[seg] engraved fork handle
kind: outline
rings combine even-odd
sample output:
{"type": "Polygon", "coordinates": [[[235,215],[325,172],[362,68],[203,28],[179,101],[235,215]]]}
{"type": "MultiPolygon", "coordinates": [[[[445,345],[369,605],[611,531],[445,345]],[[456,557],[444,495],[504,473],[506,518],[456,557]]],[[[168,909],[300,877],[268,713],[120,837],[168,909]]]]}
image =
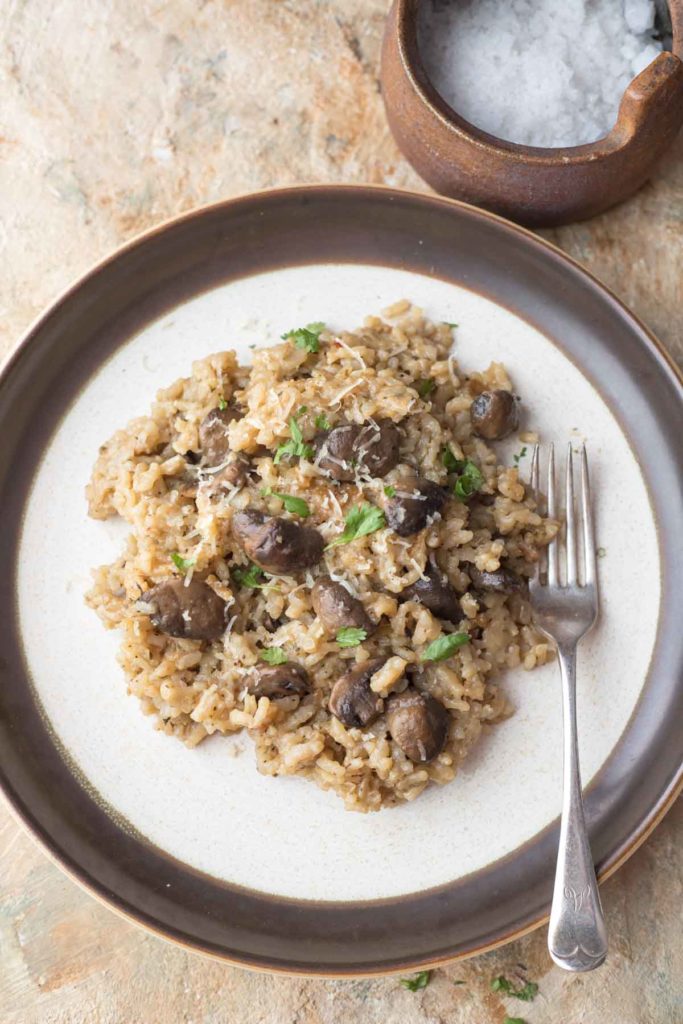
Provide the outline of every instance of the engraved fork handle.
{"type": "Polygon", "coordinates": [[[548,946],[553,960],[564,969],[577,972],[592,970],[604,961],[607,951],[607,935],[592,857],[587,836],[582,800],[578,745],[576,702],[576,644],[558,644],[558,657],[562,680],[563,702],[563,803],[558,857],[548,936],[548,946]]]}

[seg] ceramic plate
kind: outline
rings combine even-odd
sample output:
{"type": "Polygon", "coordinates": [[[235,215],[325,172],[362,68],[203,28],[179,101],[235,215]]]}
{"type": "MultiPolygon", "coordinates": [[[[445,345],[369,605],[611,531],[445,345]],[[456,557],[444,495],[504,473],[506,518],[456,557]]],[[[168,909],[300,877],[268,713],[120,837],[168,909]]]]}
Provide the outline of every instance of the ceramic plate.
{"type": "Polygon", "coordinates": [[[447,201],[371,188],[322,187],[276,191],[220,204],[180,218],[125,247],[76,285],[35,325],[0,379],[0,495],[3,530],[0,542],[0,772],[6,793],[22,819],[67,870],[112,906],[173,940],[248,966],[311,973],[366,973],[408,968],[477,952],[520,934],[545,918],[551,894],[561,786],[561,701],[555,667],[509,673],[503,682],[517,713],[487,733],[452,785],[431,789],[412,804],[366,816],[345,812],[339,799],[301,780],[260,777],[248,739],[214,737],[193,751],[155,731],[127,690],[116,657],[117,640],[82,602],[92,567],[115,558],[125,534],[123,523],[88,520],[83,491],[99,445],[131,417],[145,413],[156,390],[189,371],[192,360],[231,346],[246,360],[253,344],[273,343],[290,326],[317,319],[347,329],[399,298],[410,298],[435,319],[458,322],[454,350],[464,367],[483,368],[494,358],[506,363],[525,405],[526,427],[557,443],[588,441],[596,496],[603,612],[599,626],[581,649],[579,694],[581,749],[591,841],[601,876],[613,870],[636,846],[674,798],[683,758],[680,624],[674,622],[674,588],[683,573],[683,552],[676,536],[683,519],[680,380],[653,338],[617,300],[568,258],[532,235],[483,212],[447,201]]]}

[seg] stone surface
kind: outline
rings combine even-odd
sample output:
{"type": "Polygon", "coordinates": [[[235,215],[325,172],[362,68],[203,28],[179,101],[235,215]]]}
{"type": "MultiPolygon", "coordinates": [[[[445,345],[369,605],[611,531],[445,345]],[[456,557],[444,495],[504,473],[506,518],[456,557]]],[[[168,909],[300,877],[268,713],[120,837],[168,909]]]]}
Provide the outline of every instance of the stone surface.
{"type": "MultiPolygon", "coordinates": [[[[0,354],[7,354],[35,315],[79,274],[136,233],[193,206],[259,188],[302,182],[370,182],[426,190],[396,150],[385,124],[376,74],[385,0],[154,0],[6,0],[3,9],[0,64],[3,103],[0,112],[0,354]]],[[[345,1024],[503,1024],[506,1014],[534,1024],[682,1024],[683,946],[681,935],[683,808],[679,803],[640,850],[602,889],[613,946],[607,966],[592,975],[571,977],[550,965],[543,929],[499,951],[435,972],[428,988],[413,995],[394,978],[353,981],[303,980],[252,974],[177,949],[117,917],[86,894],[51,864],[0,805],[0,1021],[4,1024],[345,1024]],[[521,972],[541,986],[533,1004],[501,998],[489,989],[493,976],[521,972]]],[[[683,297],[683,144],[681,139],[655,176],[632,200],[600,218],[546,234],[605,281],[652,327],[679,362],[683,362],[683,343],[677,326],[683,297]]]]}

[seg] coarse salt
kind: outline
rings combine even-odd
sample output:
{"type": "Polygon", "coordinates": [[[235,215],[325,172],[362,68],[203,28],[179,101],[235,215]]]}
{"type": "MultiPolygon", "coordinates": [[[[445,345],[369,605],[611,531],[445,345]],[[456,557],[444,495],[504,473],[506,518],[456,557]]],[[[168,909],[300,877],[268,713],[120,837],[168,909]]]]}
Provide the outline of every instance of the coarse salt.
{"type": "Polygon", "coordinates": [[[508,141],[543,147],[571,146],[592,142],[608,133],[616,121],[621,98],[630,81],[662,51],[662,44],[654,38],[655,4],[650,0],[428,0],[420,5],[419,45],[422,61],[433,86],[457,113],[483,130],[508,141]]]}

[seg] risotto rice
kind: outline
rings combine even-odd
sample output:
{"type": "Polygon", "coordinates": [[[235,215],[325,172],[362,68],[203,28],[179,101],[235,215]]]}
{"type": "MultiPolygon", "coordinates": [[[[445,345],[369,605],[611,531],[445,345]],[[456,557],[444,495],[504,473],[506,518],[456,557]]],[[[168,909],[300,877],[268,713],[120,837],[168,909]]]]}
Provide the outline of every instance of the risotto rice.
{"type": "Polygon", "coordinates": [[[335,332],[318,323],[291,331],[280,344],[254,351],[252,367],[240,366],[232,350],[194,362],[192,375],[159,392],[149,415],[134,420],[101,448],[87,491],[90,515],[98,519],[121,515],[132,529],[118,561],[97,569],[87,599],[107,627],[121,630],[120,660],[132,692],[163,731],[193,746],[213,734],[250,733],[259,771],[267,775],[300,775],[340,794],[349,810],[369,811],[416,798],[430,783],[448,783],[486,724],[498,722],[511,711],[495,680],[503,669],[541,665],[551,656],[547,642],[532,624],[525,579],[558,526],[540,516],[515,467],[501,466],[489,441],[516,427],[516,404],[505,368],[496,362],[483,371],[465,372],[451,355],[453,326],[428,320],[405,300],[351,332],[335,332]]]}

